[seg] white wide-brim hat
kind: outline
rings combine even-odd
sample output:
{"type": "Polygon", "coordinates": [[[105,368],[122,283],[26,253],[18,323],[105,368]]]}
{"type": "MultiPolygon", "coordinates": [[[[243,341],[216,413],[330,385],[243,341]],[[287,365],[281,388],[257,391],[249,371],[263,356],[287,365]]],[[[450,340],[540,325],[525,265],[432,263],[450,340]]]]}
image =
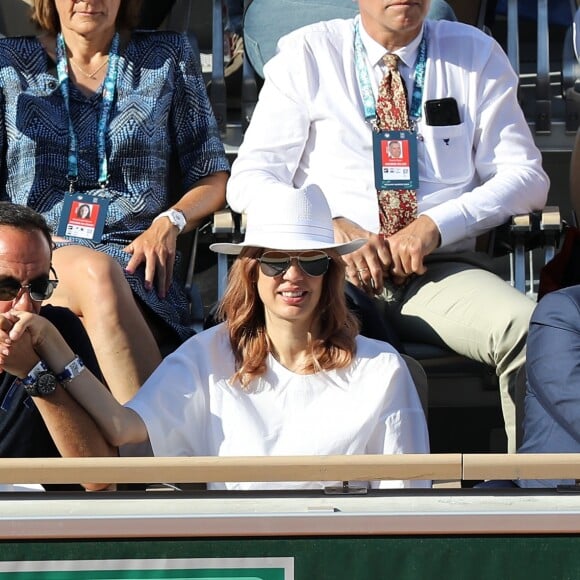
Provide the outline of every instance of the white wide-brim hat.
{"type": "Polygon", "coordinates": [[[366,239],[357,239],[344,243],[335,243],[331,212],[325,197],[318,186],[310,185],[301,189],[275,190],[258,193],[246,212],[247,222],[244,242],[238,243],[213,243],[209,248],[215,252],[237,256],[246,247],[252,247],[291,251],[332,249],[342,256],[358,249],[366,243],[366,239]]]}

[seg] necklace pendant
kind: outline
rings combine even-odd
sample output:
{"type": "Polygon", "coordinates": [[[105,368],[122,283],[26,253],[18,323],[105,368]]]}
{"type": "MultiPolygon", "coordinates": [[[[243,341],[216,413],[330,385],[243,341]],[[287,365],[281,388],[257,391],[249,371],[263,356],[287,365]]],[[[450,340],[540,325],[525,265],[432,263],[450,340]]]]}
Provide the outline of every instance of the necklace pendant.
{"type": "Polygon", "coordinates": [[[90,79],[95,80],[96,75],[108,64],[109,60],[109,56],[107,56],[105,60],[95,70],[91,72],[87,71],[77,63],[73,61],[70,61],[76,69],[82,73],[86,78],[90,79]]]}

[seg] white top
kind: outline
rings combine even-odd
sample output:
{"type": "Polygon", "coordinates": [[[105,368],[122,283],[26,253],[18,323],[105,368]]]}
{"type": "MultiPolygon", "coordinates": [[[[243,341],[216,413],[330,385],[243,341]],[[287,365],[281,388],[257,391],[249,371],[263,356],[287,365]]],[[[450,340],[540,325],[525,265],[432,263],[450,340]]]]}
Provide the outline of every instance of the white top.
{"type": "MultiPolygon", "coordinates": [[[[422,117],[417,126],[421,139],[418,144],[420,183],[418,194],[419,213],[429,215],[438,226],[444,251],[473,250],[475,237],[504,222],[512,215],[542,208],[546,201],[549,181],[541,165],[541,159],[517,100],[517,78],[500,46],[490,37],[473,27],[454,22],[427,20],[428,52],[423,101],[450,96],[457,100],[462,124],[449,127],[428,127],[422,117]]],[[[334,217],[345,216],[372,232],[379,232],[378,206],[373,173],[371,127],[365,120],[354,64],[354,19],[322,22],[295,31],[280,40],[277,54],[264,66],[266,80],[229,180],[227,198],[234,211],[245,211],[254,193],[267,183],[286,188],[312,183],[318,185],[326,195],[334,217]]],[[[379,63],[386,50],[366,34],[361,24],[360,28],[376,100],[379,81],[383,74],[379,63]]],[[[412,75],[420,37],[398,52],[405,64],[402,70],[410,95],[412,91],[412,75]]]]}
{"type": "MultiPolygon", "coordinates": [[[[249,392],[228,382],[234,371],[234,360],[225,326],[222,324],[196,335],[167,357],[127,406],[137,412],[144,419],[155,456],[244,456],[429,453],[428,433],[424,413],[415,387],[405,363],[389,344],[357,336],[357,355],[354,363],[345,369],[300,376],[290,371],[269,356],[267,374],[252,383],[249,392]]],[[[318,488],[337,482],[259,483],[209,484],[210,489],[318,488]]],[[[371,483],[375,487],[426,487],[430,481],[384,481],[371,483]]]]}

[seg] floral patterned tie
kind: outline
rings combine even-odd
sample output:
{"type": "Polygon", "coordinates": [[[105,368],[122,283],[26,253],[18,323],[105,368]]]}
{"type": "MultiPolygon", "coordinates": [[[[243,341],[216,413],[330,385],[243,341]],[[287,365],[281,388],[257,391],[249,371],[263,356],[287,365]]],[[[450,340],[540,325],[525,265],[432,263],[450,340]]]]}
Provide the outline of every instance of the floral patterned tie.
{"type": "MultiPolygon", "coordinates": [[[[409,130],[410,126],[407,105],[407,98],[404,83],[398,70],[399,57],[394,54],[387,54],[382,58],[388,70],[380,83],[376,110],[380,130],[409,130]]],[[[379,190],[378,194],[380,223],[381,233],[387,236],[392,235],[414,220],[417,214],[417,199],[415,190],[379,190]]]]}

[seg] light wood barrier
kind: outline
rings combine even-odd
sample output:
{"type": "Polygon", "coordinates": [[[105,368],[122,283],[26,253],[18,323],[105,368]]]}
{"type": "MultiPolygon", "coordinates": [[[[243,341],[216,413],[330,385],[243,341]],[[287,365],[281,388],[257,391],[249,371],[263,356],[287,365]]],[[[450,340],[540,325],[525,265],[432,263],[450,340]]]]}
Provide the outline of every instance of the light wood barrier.
{"type": "Polygon", "coordinates": [[[34,458],[0,459],[0,483],[70,483],[89,482],[142,483],[191,483],[241,481],[360,481],[380,479],[415,479],[440,480],[461,478],[462,466],[460,454],[410,455],[377,455],[267,457],[171,457],[83,458],[34,458]]]}
{"type": "Polygon", "coordinates": [[[580,454],[463,454],[463,479],[467,480],[490,479],[507,479],[511,480],[526,479],[580,479],[580,454]]]}
{"type": "Polygon", "coordinates": [[[272,482],[279,481],[355,481],[405,479],[451,480],[524,479],[580,479],[580,454],[447,454],[419,455],[388,455],[252,457],[183,457],[69,458],[0,458],[0,483],[32,483],[61,484],[85,482],[144,483],[194,483],[236,481],[272,482]]]}

